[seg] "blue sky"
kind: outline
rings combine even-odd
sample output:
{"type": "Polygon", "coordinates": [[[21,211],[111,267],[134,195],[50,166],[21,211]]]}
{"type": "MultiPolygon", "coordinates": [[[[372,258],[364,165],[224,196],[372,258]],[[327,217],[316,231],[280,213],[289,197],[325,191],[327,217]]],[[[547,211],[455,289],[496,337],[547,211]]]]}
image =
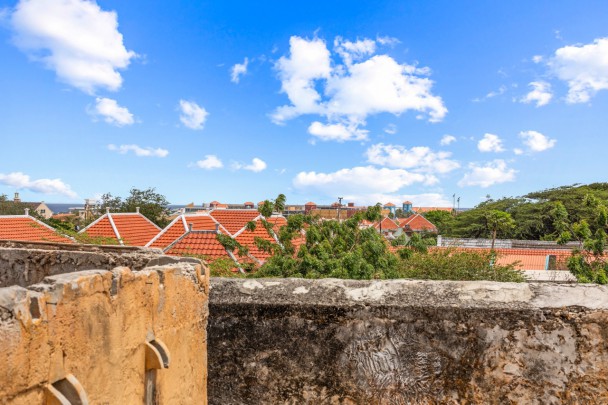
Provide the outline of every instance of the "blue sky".
{"type": "Polygon", "coordinates": [[[414,204],[451,206],[453,193],[461,198],[461,207],[471,207],[490,197],[513,196],[560,185],[605,181],[608,114],[608,3],[604,1],[416,2],[209,2],[42,0],[0,1],[0,193],[11,195],[18,190],[24,199],[52,202],[77,202],[109,192],[123,197],[131,187],[154,187],[173,203],[259,201],[285,192],[289,203],[330,203],[341,197],[360,204],[412,200],[414,204]]]}

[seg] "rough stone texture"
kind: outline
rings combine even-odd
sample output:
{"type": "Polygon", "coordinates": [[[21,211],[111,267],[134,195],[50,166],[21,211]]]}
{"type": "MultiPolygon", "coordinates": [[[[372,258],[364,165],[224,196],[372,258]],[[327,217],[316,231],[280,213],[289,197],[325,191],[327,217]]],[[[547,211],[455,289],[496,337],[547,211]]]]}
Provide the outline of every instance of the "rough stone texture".
{"type": "Polygon", "coordinates": [[[92,269],[101,269],[110,270],[119,266],[129,267],[133,270],[139,270],[152,265],[158,265],[160,260],[164,263],[174,262],[178,259],[167,256],[162,256],[161,250],[130,247],[83,245],[41,243],[28,242],[30,243],[0,241],[0,287],[18,285],[23,287],[40,282],[48,276],[92,269]]]}
{"type": "Polygon", "coordinates": [[[209,403],[214,404],[417,404],[442,403],[519,404],[608,403],[608,288],[590,285],[472,282],[387,281],[367,282],[336,280],[262,279],[211,279],[209,334],[209,403]]]}
{"type": "Polygon", "coordinates": [[[72,374],[80,381],[91,404],[144,404],[146,384],[155,381],[156,390],[154,400],[148,395],[147,403],[175,404],[206,403],[206,337],[208,285],[208,274],[199,262],[176,260],[157,255],[156,259],[148,256],[148,262],[160,264],[137,271],[124,267],[116,267],[111,270],[88,270],[46,277],[42,282],[27,287],[13,286],[0,289],[0,404],[46,404],[46,385],[72,374]],[[157,370],[146,376],[146,342],[159,339],[167,346],[170,356],[170,368],[157,370]]]}

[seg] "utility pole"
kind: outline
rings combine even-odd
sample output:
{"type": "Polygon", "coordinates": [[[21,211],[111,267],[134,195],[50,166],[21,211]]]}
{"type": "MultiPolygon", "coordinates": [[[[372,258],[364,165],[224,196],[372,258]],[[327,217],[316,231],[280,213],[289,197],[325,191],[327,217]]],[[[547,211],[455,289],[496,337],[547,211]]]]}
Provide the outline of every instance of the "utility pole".
{"type": "Polygon", "coordinates": [[[340,222],[341,210],[343,197],[338,197],[339,204],[338,207],[338,222],[340,222]]]}

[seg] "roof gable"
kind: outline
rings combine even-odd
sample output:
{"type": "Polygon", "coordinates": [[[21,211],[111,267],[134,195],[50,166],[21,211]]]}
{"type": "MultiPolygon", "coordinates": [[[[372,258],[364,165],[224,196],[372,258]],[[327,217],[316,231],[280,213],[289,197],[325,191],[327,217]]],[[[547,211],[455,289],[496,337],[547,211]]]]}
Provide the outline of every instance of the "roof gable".
{"type": "Polygon", "coordinates": [[[216,221],[220,223],[225,230],[231,235],[235,235],[244,228],[247,223],[256,219],[261,216],[257,210],[253,209],[238,210],[226,209],[222,209],[218,210],[213,210],[209,213],[216,221]]]}
{"type": "Polygon", "coordinates": [[[207,214],[200,214],[186,215],[182,214],[174,219],[171,223],[146,244],[146,247],[167,248],[169,245],[188,232],[190,224],[192,224],[192,230],[199,230],[214,231],[219,223],[212,217],[207,214]]]}
{"type": "Polygon", "coordinates": [[[85,233],[91,236],[98,237],[113,238],[123,245],[134,246],[144,246],[158,234],[161,229],[140,213],[106,213],[81,231],[79,233],[85,233]]]}
{"type": "Polygon", "coordinates": [[[0,239],[31,242],[46,242],[69,243],[75,243],[72,239],[60,234],[53,228],[30,216],[20,215],[8,215],[4,216],[0,216],[0,239]]]}

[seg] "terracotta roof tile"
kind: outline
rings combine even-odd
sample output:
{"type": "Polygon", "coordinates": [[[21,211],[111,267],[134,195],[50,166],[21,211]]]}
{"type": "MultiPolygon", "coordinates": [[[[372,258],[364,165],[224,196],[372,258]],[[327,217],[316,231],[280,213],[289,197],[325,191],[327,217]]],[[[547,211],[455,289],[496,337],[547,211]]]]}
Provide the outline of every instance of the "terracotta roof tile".
{"type": "Polygon", "coordinates": [[[30,216],[18,215],[10,215],[5,216],[0,216],[0,239],[6,240],[25,241],[29,242],[33,241],[42,242],[73,243],[73,240],[58,233],[52,228],[30,216]]]}
{"type": "Polygon", "coordinates": [[[386,217],[382,219],[380,223],[374,223],[374,227],[378,229],[380,228],[380,224],[382,225],[382,230],[391,230],[399,228],[398,224],[394,221],[391,219],[387,217],[386,217]]]}
{"type": "Polygon", "coordinates": [[[219,258],[228,258],[230,257],[224,247],[217,239],[217,234],[213,231],[195,231],[197,230],[189,232],[168,249],[164,253],[171,255],[198,255],[205,256],[210,262],[219,258]]]}
{"type": "Polygon", "coordinates": [[[422,231],[437,232],[436,226],[429,221],[423,216],[418,214],[414,214],[407,218],[401,219],[399,222],[399,226],[411,231],[418,232],[422,231]]]}
{"type": "MultiPolygon", "coordinates": [[[[262,262],[269,258],[272,254],[261,250],[255,245],[255,237],[260,238],[275,244],[278,242],[271,236],[262,223],[261,219],[256,220],[256,228],[254,231],[244,230],[235,238],[240,244],[249,248],[249,254],[262,262]]],[[[267,219],[267,222],[270,223],[273,231],[278,231],[283,226],[287,224],[285,217],[272,217],[267,219]]]]}
{"type": "MultiPolygon", "coordinates": [[[[555,259],[556,269],[563,270],[567,270],[566,263],[571,254],[571,250],[559,249],[527,249],[505,248],[499,248],[494,250],[498,255],[497,264],[502,265],[515,264],[515,267],[520,270],[546,270],[548,256],[554,256],[555,259]]],[[[490,248],[457,248],[431,247],[430,250],[449,249],[456,251],[481,252],[479,251],[489,252],[490,248]]]]}
{"type": "Polygon", "coordinates": [[[159,233],[160,229],[140,213],[113,213],[109,214],[105,214],[85,228],[80,232],[93,236],[111,238],[118,240],[118,236],[112,226],[113,222],[124,245],[133,246],[144,246],[159,233]]]}
{"type": "Polygon", "coordinates": [[[243,229],[248,222],[253,220],[260,215],[258,211],[253,209],[239,210],[224,209],[220,210],[212,210],[209,214],[216,220],[232,235],[243,229]]]}
{"type": "Polygon", "coordinates": [[[182,214],[176,218],[165,228],[146,244],[147,247],[153,247],[162,249],[166,248],[172,243],[185,234],[189,229],[189,225],[192,224],[192,229],[196,231],[203,230],[212,231],[216,229],[217,222],[210,215],[184,215],[182,214]]]}

